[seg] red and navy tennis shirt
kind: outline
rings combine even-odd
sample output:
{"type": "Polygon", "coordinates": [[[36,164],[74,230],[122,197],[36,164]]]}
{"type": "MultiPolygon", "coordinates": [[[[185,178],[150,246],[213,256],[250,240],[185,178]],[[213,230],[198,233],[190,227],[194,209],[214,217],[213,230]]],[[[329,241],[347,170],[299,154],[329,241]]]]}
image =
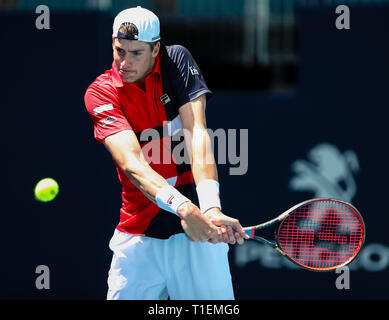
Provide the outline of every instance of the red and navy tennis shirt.
{"type": "MultiPolygon", "coordinates": [[[[188,102],[204,94],[209,98],[212,94],[206,84],[199,68],[188,50],[180,45],[166,46],[162,44],[160,52],[156,59],[154,68],[145,80],[145,92],[133,83],[123,83],[113,62],[112,68],[97,78],[88,88],[85,95],[85,105],[93,121],[95,139],[101,142],[109,136],[124,130],[133,130],[151,167],[188,198],[197,203],[194,181],[190,164],[186,161],[176,161],[172,151],[179,144],[184,145],[182,130],[182,124],[179,114],[179,108],[188,102]],[[159,154],[154,154],[156,150],[160,150],[159,154]]],[[[143,234],[147,236],[164,239],[168,238],[174,234],[183,232],[179,217],[160,208],[146,197],[128,178],[114,160],[122,188],[122,206],[120,210],[120,219],[117,230],[132,234],[143,234]]]]}

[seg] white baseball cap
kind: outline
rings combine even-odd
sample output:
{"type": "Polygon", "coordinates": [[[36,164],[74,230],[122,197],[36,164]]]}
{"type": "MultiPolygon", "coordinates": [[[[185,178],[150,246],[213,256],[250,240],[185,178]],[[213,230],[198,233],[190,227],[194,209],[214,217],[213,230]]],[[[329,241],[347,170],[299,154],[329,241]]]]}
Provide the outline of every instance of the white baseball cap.
{"type": "Polygon", "coordinates": [[[137,7],[126,9],[122,11],[115,17],[113,27],[113,37],[131,40],[137,40],[145,42],[154,42],[160,40],[160,23],[158,17],[151,11],[141,7],[142,6],[137,6],[137,7]],[[126,22],[134,24],[138,30],[138,35],[132,35],[124,34],[119,31],[121,25],[126,22]]]}

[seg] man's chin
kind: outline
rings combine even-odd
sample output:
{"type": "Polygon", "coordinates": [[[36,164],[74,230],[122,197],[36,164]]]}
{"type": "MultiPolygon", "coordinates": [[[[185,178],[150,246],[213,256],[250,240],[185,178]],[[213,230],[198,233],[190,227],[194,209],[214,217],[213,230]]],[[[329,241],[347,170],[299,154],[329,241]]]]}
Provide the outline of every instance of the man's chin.
{"type": "Polygon", "coordinates": [[[121,79],[122,81],[127,83],[131,83],[136,81],[136,79],[132,77],[121,77],[121,79]]]}
{"type": "Polygon", "coordinates": [[[138,78],[135,74],[125,74],[121,73],[121,75],[119,72],[121,80],[124,82],[133,83],[131,82],[135,82],[139,79],[138,78]]]}

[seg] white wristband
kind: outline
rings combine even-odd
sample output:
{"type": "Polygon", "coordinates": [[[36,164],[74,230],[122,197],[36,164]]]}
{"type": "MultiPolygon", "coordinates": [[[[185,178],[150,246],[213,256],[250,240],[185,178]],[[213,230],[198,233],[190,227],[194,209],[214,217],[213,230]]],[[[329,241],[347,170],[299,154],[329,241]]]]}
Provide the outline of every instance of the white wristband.
{"type": "Polygon", "coordinates": [[[221,209],[220,195],[219,190],[219,183],[215,180],[208,179],[200,181],[196,188],[197,193],[199,201],[200,209],[201,212],[203,213],[210,209],[211,208],[217,207],[217,208],[221,209]]]}
{"type": "Polygon", "coordinates": [[[177,210],[180,205],[186,202],[190,202],[190,200],[180,193],[177,189],[170,185],[166,185],[157,191],[156,198],[157,205],[162,209],[163,209],[177,215],[178,216],[177,210]]]}

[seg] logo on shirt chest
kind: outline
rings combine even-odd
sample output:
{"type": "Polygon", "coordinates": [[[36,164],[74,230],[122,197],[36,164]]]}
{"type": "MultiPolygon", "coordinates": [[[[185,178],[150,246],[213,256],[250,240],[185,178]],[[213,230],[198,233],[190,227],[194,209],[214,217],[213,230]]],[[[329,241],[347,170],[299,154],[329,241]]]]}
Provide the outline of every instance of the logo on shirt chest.
{"type": "Polygon", "coordinates": [[[164,93],[166,94],[163,94],[160,98],[160,100],[164,106],[171,101],[170,96],[169,98],[168,94],[164,93]]]}

